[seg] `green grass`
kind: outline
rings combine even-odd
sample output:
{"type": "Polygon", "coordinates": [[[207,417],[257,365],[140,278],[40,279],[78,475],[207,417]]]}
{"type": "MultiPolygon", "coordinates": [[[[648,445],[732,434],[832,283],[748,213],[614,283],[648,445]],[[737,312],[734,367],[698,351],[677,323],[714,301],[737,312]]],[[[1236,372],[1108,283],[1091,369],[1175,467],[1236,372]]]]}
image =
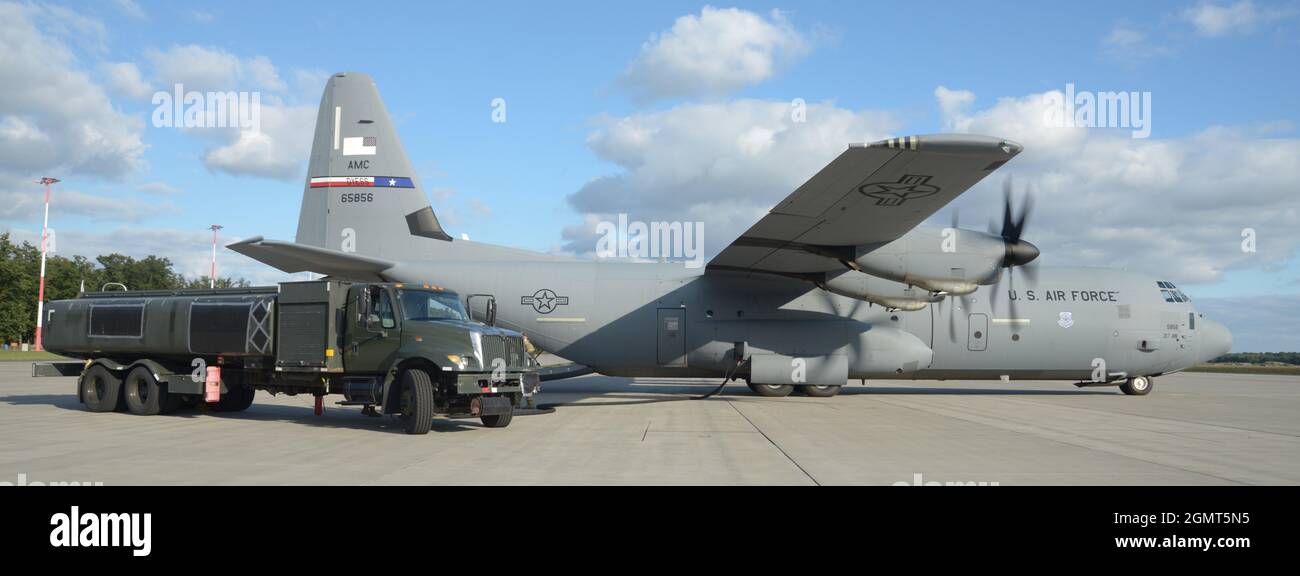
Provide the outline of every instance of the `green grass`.
{"type": "Polygon", "coordinates": [[[25,352],[20,350],[0,350],[0,361],[46,361],[69,360],[67,358],[44,351],[29,351],[25,352]]]}
{"type": "Polygon", "coordinates": [[[1199,372],[1241,374],[1258,374],[1300,376],[1300,365],[1248,365],[1226,364],[1201,364],[1184,370],[1188,372],[1199,372]]]}

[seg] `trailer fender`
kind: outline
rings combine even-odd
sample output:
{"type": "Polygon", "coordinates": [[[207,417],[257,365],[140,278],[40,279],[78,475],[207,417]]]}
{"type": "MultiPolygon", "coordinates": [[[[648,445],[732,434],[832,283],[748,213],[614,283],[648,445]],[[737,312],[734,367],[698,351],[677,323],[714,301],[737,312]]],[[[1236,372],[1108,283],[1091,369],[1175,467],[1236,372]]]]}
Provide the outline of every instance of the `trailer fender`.
{"type": "Polygon", "coordinates": [[[150,370],[160,384],[166,385],[170,393],[181,394],[199,394],[204,392],[204,384],[202,380],[195,382],[192,375],[191,369],[187,366],[177,365],[173,363],[166,364],[152,359],[142,359],[134,362],[125,368],[127,371],[143,366],[150,370]]]}

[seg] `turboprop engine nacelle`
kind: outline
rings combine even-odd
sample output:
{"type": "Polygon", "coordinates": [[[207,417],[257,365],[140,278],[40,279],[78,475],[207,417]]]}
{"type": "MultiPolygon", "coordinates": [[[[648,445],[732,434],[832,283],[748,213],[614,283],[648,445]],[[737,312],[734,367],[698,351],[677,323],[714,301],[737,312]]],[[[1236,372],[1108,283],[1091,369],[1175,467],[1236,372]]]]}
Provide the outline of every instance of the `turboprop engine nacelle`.
{"type": "MultiPolygon", "coordinates": [[[[961,295],[972,293],[981,285],[993,284],[998,279],[1000,270],[1008,261],[1009,247],[1002,237],[977,231],[953,228],[916,228],[898,239],[857,257],[854,261],[845,263],[849,267],[867,274],[942,293],[961,295]]],[[[1033,259],[1018,257],[1011,261],[1033,259]]],[[[1037,250],[1033,248],[1033,256],[1037,256],[1037,250]]]]}
{"type": "Polygon", "coordinates": [[[824,290],[842,296],[866,301],[893,309],[908,311],[920,310],[930,303],[939,301],[943,297],[934,295],[924,289],[909,286],[889,280],[850,270],[828,275],[826,279],[818,284],[824,290]]]}

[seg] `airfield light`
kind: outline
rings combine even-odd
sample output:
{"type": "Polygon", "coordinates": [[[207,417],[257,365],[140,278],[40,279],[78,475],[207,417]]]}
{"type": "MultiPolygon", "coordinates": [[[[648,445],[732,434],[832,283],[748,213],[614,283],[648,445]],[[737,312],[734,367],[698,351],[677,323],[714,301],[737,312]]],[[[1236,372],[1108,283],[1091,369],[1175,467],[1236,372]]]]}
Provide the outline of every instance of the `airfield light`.
{"type": "Polygon", "coordinates": [[[218,224],[214,224],[209,227],[213,231],[212,244],[212,251],[210,277],[210,289],[214,289],[217,271],[216,258],[218,231],[224,227],[218,224]]]}
{"type": "Polygon", "coordinates": [[[49,205],[52,185],[61,181],[51,177],[43,177],[36,183],[44,185],[44,218],[41,247],[41,259],[38,294],[38,309],[35,334],[35,351],[42,351],[43,304],[44,297],[46,262],[46,257],[48,242],[49,205]]]}

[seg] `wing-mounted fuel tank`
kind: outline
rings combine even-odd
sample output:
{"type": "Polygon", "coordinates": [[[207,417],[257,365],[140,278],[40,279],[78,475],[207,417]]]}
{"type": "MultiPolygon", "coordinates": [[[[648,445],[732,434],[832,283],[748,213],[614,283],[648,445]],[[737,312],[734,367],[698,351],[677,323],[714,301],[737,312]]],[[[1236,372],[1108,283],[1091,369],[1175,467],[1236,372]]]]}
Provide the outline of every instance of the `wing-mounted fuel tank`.
{"type": "Polygon", "coordinates": [[[274,356],[274,316],[277,287],[260,287],[243,289],[111,292],[89,293],[74,299],[51,302],[46,309],[44,345],[48,351],[72,357],[129,356],[147,349],[152,357],[171,356],[186,360],[200,356],[242,357],[247,356],[274,356]]]}
{"type": "Polygon", "coordinates": [[[819,287],[831,293],[880,305],[890,309],[913,311],[924,309],[929,303],[941,301],[943,296],[936,295],[923,288],[912,286],[851,270],[846,270],[841,272],[828,273],[823,281],[817,283],[819,287]]]}

